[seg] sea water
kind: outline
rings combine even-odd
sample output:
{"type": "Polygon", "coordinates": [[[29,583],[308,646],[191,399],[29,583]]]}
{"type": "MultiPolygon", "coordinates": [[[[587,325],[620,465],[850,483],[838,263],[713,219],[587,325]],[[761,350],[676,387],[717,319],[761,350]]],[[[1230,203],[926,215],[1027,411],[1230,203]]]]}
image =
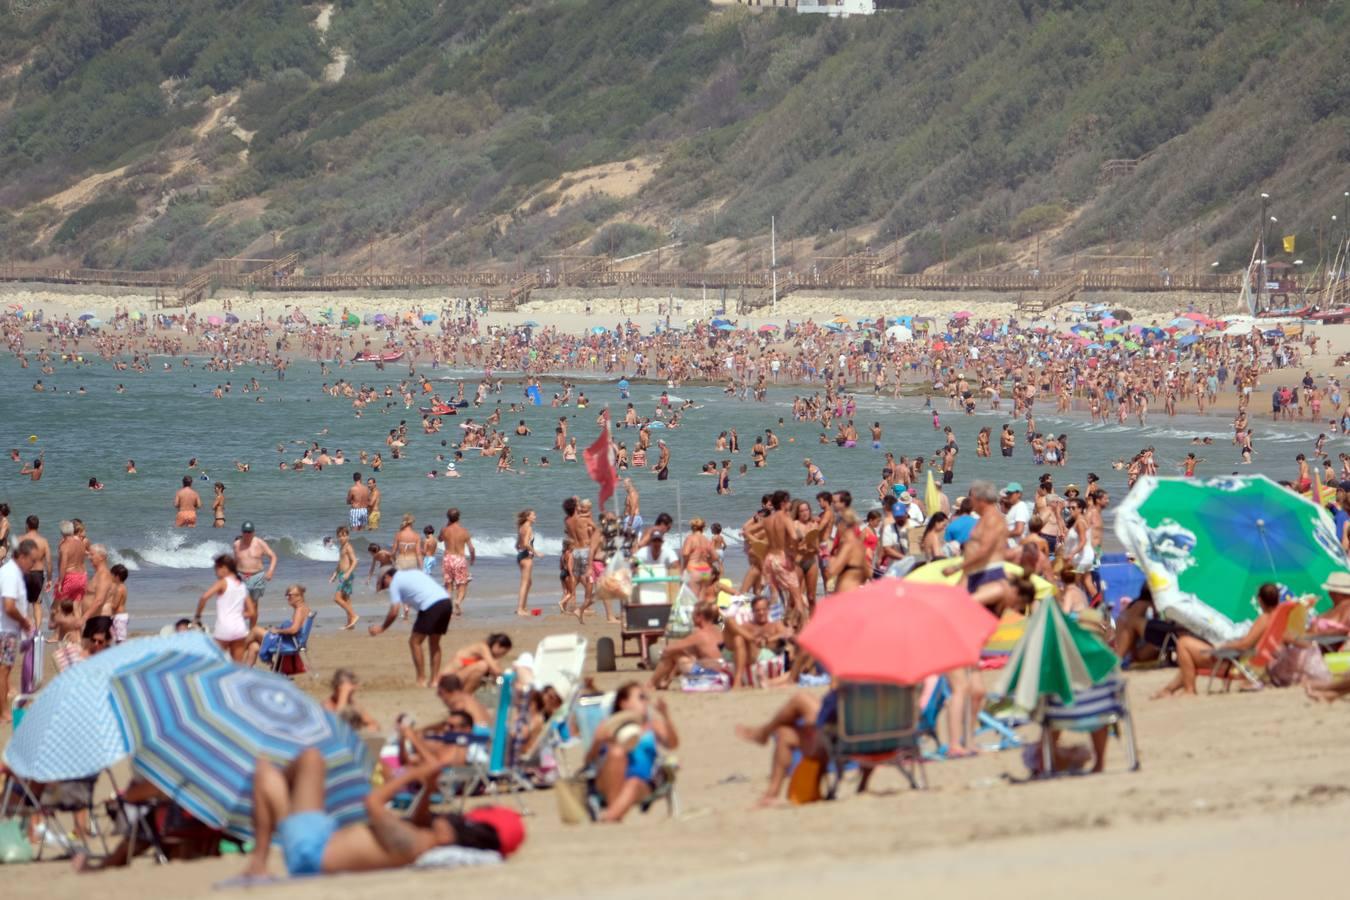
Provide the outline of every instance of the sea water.
{"type": "MultiPolygon", "coordinates": [[[[228,551],[242,521],[248,518],[281,558],[261,610],[264,622],[284,619],[282,584],[303,582],[313,608],[327,609],[338,548],[324,539],[347,520],[345,496],[354,472],[377,474],[357,462],[361,450],[382,452],[380,532],[353,535],[360,564],[355,601],[358,612],[378,614],[386,605],[366,581],[370,539],[387,545],[405,512],[440,531],[447,507],[458,507],[479,551],[465,610],[471,620],[508,616],[516,604],[515,515],[527,507],[538,512],[533,604],[548,609],[560,593],[556,576],[565,497],[596,494],[582,463],[564,463],[552,444],[557,419],[565,414],[580,451],[598,435],[597,416],[606,403],[620,421],[626,408],[613,381],[577,381],[591,402],[587,409],[527,405],[520,413],[508,412],[511,402],[526,402],[520,382],[444,420],[441,434],[423,435],[419,409],[380,400],[357,417],[348,399],[328,397],[320,387],[341,377],[382,388],[407,374],[404,367],[334,369],[324,376],[315,362],[296,362],[282,381],[265,369],[206,372],[199,366],[117,373],[107,362],[59,366],[49,377],[10,358],[0,363],[5,398],[0,404],[0,445],[18,449],[25,462],[44,452],[46,473],[37,484],[19,474],[20,464],[0,464],[0,501],[9,503],[14,534],[33,513],[55,549],[60,519],[81,518],[92,541],[104,544],[131,572],[128,588],[134,628],[151,628],[193,613],[198,596],[213,582],[211,559],[228,551]],[[499,403],[517,467],[528,457],[524,474],[496,474],[497,459],[467,451],[456,478],[442,477],[464,421],[482,422],[499,403]],[[174,529],[173,497],[184,475],[191,475],[203,504],[196,529],[174,529]],[[281,471],[313,440],[349,461],[317,471],[281,471]],[[384,438],[404,420],[411,440],[401,460],[392,459],[384,438]],[[212,529],[212,483],[226,484],[226,528],[212,529]],[[254,376],[262,385],[259,394],[242,390],[254,376]],[[528,437],[513,433],[521,419],[533,430],[528,437]],[[218,400],[211,393],[229,381],[231,392],[218,400]],[[87,489],[91,476],[105,484],[101,492],[87,489]],[[139,474],[125,475],[127,459],[134,459],[139,474]],[[48,388],[40,394],[30,389],[39,377],[48,388]],[[249,463],[250,472],[236,472],[234,461],[249,463]]],[[[658,437],[673,451],[670,479],[659,483],[650,470],[631,470],[648,524],[661,512],[722,523],[734,540],[764,494],[781,487],[811,498],[801,460],[808,455],[823,470],[829,490],[850,489],[860,513],[875,506],[884,452],[870,448],[869,425],[882,423],[884,449],[899,455],[932,457],[945,441],[920,397],[876,398],[861,385],[854,420],[861,439],[855,449],[819,443],[820,424],[791,421],[791,400],[817,386],[771,386],[765,404],[738,400],[715,388],[680,388],[669,393],[696,403],[676,428],[653,429],[649,461],[655,462],[658,437]],[[782,442],[763,470],[750,467],[750,447],[767,426],[782,442]],[[732,495],[715,495],[716,478],[699,475],[703,462],[733,459],[732,495]],[[715,452],[717,433],[734,427],[740,436],[740,455],[715,452]]],[[[1044,408],[1036,417],[1039,431],[1068,434],[1069,464],[1064,467],[1033,466],[1022,422],[984,407],[967,417],[935,398],[943,426],[952,426],[960,449],[951,498],[976,478],[1022,482],[1030,499],[1040,472],[1052,472],[1058,489],[1095,471],[1116,502],[1126,493],[1125,474],[1110,463],[1152,445],[1162,474],[1178,474],[1187,451],[1204,458],[1199,475],[1258,472],[1289,479],[1296,471],[1293,457],[1317,436],[1312,424],[1257,422],[1255,464],[1243,467],[1226,417],[1151,415],[1148,426],[1088,423],[1085,414],[1057,415],[1044,408]],[[1019,444],[1012,460],[998,455],[996,438],[1003,422],[1012,422],[1019,444]],[[976,432],[985,425],[992,429],[994,457],[976,459],[976,432]],[[1212,436],[1211,446],[1192,446],[1192,437],[1212,436]]],[[[427,369],[442,398],[452,398],[461,378],[472,398],[477,375],[427,369]]],[[[631,400],[642,416],[656,412],[661,385],[633,384],[631,400]]],[[[615,438],[635,447],[636,429],[615,428],[615,438]]],[[[561,390],[558,377],[544,379],[543,398],[561,390]]],[[[728,556],[734,577],[744,572],[736,550],[728,556]]]]}

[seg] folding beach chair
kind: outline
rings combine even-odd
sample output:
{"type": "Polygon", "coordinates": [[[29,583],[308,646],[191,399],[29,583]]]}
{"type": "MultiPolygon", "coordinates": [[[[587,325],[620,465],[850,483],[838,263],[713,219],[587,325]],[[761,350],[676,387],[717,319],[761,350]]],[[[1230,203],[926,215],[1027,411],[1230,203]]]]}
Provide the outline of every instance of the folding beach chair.
{"type": "Polygon", "coordinates": [[[276,645],[272,650],[271,668],[273,672],[290,675],[295,672],[295,664],[303,659],[303,669],[313,677],[313,671],[308,652],[308,642],[318,613],[312,611],[296,635],[281,635],[276,645]]]}
{"type": "MultiPolygon", "coordinates": [[[[947,746],[943,744],[938,736],[938,720],[951,694],[950,684],[945,676],[938,676],[932,691],[923,707],[920,723],[921,737],[931,737],[936,747],[935,752],[924,752],[925,761],[947,760],[947,746]]],[[[1002,719],[982,708],[977,712],[975,738],[984,735],[994,735],[996,742],[983,748],[999,752],[1020,747],[1023,742],[1013,729],[1026,723],[1026,719],[1002,719]]]]}
{"type": "Polygon", "coordinates": [[[1043,773],[1053,773],[1053,746],[1050,739],[1051,730],[1090,733],[1104,727],[1111,729],[1124,745],[1129,771],[1136,771],[1140,768],[1135,734],[1124,681],[1113,678],[1075,696],[1073,703],[1066,705],[1051,697],[1046,696],[1036,717],[1043,726],[1041,744],[1043,773]]]}
{"type": "Polygon", "coordinates": [[[1272,663],[1286,640],[1300,638],[1306,630],[1307,607],[1298,601],[1287,601],[1279,605],[1273,613],[1267,630],[1255,648],[1248,652],[1225,648],[1216,648],[1211,652],[1217,662],[1210,668],[1205,692],[1211,693],[1214,680],[1217,676],[1222,680],[1225,693],[1231,688],[1231,682],[1235,672],[1254,686],[1262,686],[1266,667],[1272,663]]]}
{"type": "Polygon", "coordinates": [[[552,686],[567,703],[580,686],[588,645],[587,640],[577,634],[559,634],[547,636],[538,643],[534,656],[534,683],[537,688],[552,686]]]}
{"type": "Polygon", "coordinates": [[[96,793],[100,779],[105,773],[112,786],[113,801],[121,803],[111,772],[99,773],[87,778],[41,784],[29,781],[7,772],[3,791],[0,795],[0,818],[28,818],[36,821],[40,835],[35,858],[40,861],[51,844],[68,856],[80,851],[90,858],[106,857],[109,852],[107,837],[114,829],[115,820],[108,808],[96,802],[96,793]],[[81,817],[98,842],[103,855],[95,853],[88,833],[79,829],[78,824],[81,817]],[[70,817],[70,828],[63,827],[61,819],[62,815],[70,817]]]}
{"type": "Polygon", "coordinates": [[[452,766],[443,768],[437,782],[444,797],[458,797],[461,809],[467,797],[479,794],[510,793],[521,814],[530,814],[517,793],[535,790],[535,786],[515,764],[510,751],[512,743],[511,733],[512,711],[516,701],[514,688],[516,675],[512,670],[497,678],[499,694],[486,763],[473,760],[474,753],[469,753],[470,761],[461,766],[452,766]]]}
{"type": "Polygon", "coordinates": [[[867,769],[894,764],[914,790],[927,788],[920,742],[923,733],[917,688],[911,685],[853,682],[844,682],[836,690],[838,709],[837,722],[823,733],[831,765],[827,769],[826,798],[835,799],[847,764],[852,761],[867,769]]]}

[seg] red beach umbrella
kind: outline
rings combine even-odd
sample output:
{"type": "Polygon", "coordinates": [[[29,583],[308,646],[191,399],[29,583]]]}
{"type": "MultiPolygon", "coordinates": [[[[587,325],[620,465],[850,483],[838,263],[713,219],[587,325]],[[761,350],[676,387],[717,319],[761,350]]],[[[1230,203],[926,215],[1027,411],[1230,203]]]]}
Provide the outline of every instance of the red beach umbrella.
{"type": "Polygon", "coordinates": [[[846,680],[913,684],[930,675],[977,663],[983,646],[996,629],[999,620],[961,588],[887,578],[873,581],[855,590],[823,599],[799,639],[799,644],[818,659],[834,677],[846,680]]]}

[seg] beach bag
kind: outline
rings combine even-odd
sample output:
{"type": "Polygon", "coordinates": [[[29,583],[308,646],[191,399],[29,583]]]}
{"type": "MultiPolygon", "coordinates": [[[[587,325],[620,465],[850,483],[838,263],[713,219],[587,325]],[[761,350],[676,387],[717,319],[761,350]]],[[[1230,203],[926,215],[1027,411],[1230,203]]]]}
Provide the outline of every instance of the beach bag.
{"type": "Polygon", "coordinates": [[[553,790],[560,819],[563,824],[572,825],[584,823],[590,819],[586,804],[588,785],[584,778],[568,778],[559,780],[554,786],[553,790]]]}
{"type": "Polygon", "coordinates": [[[308,671],[303,658],[300,654],[290,654],[282,657],[278,671],[283,675],[288,676],[293,676],[306,673],[308,671]]]}
{"type": "Polygon", "coordinates": [[[1267,668],[1267,673],[1273,685],[1280,687],[1286,687],[1308,682],[1315,683],[1330,681],[1332,676],[1320,650],[1316,647],[1286,644],[1267,668]]]}
{"type": "Polygon", "coordinates": [[[34,856],[33,849],[29,842],[21,820],[17,818],[0,820],[0,864],[24,863],[33,861],[34,856]]]}
{"type": "Polygon", "coordinates": [[[822,771],[822,763],[815,758],[803,757],[793,771],[788,784],[787,796],[790,803],[796,805],[811,803],[821,800],[820,783],[822,771]]]}

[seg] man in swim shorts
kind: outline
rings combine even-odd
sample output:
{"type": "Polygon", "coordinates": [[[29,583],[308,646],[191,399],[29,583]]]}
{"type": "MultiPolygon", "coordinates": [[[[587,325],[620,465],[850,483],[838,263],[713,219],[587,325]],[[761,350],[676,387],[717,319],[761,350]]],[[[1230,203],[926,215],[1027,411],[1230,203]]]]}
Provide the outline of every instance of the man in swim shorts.
{"type": "Polygon", "coordinates": [[[370,491],[362,481],[362,476],[360,472],[354,472],[352,478],[353,482],[346,495],[346,501],[349,507],[349,526],[351,530],[356,531],[364,530],[368,526],[370,499],[370,491]]]}
{"type": "MultiPolygon", "coordinates": [[[[273,577],[277,562],[277,556],[265,541],[255,536],[255,525],[250,521],[246,521],[241,524],[241,534],[234,542],[233,547],[238,569],[238,577],[244,584],[257,610],[264,594],[267,584],[273,577]],[[264,569],[264,557],[268,561],[264,569]]],[[[250,623],[251,627],[256,625],[256,611],[255,620],[250,623]]]]}
{"type": "Polygon", "coordinates": [[[64,519],[60,524],[61,540],[58,546],[58,575],[53,590],[53,601],[70,600],[80,604],[87,587],[86,561],[88,553],[87,545],[83,537],[78,534],[74,521],[64,519]]]}
{"type": "Polygon", "coordinates": [[[432,784],[445,761],[436,755],[373,790],[365,799],[366,821],[339,827],[335,818],[325,811],[324,785],[326,765],[319,751],[310,747],[283,770],[263,759],[255,765],[253,824],[255,844],[241,882],[245,884],[269,879],[268,860],[274,835],[281,841],[287,873],[293,877],[379,870],[409,865],[436,847],[455,846],[496,852],[505,857],[513,853],[525,839],[524,825],[518,813],[498,807],[479,808],[462,815],[433,815],[429,808],[431,790],[421,791],[407,820],[388,807],[391,798],[415,783],[432,784]]]}
{"type": "Polygon", "coordinates": [[[470,532],[460,523],[460,511],[455,507],[447,510],[447,524],[441,531],[439,537],[445,548],[442,563],[443,584],[452,597],[454,612],[461,613],[468,585],[471,580],[470,566],[476,561],[476,552],[470,532]]]}
{"type": "Polygon", "coordinates": [[[174,499],[174,506],[176,510],[175,527],[195,527],[197,518],[197,510],[202,506],[200,497],[192,486],[192,477],[184,475],[182,479],[182,486],[176,493],[174,499]]]}
{"type": "Polygon", "coordinates": [[[990,482],[979,480],[971,484],[969,495],[971,510],[978,518],[969,538],[962,548],[962,562],[945,567],[944,574],[950,575],[960,571],[967,580],[967,589],[976,600],[990,606],[996,606],[1003,597],[1002,582],[1006,582],[1006,574],[1003,565],[1002,548],[1006,545],[1007,523],[999,504],[999,492],[990,482]]]}

